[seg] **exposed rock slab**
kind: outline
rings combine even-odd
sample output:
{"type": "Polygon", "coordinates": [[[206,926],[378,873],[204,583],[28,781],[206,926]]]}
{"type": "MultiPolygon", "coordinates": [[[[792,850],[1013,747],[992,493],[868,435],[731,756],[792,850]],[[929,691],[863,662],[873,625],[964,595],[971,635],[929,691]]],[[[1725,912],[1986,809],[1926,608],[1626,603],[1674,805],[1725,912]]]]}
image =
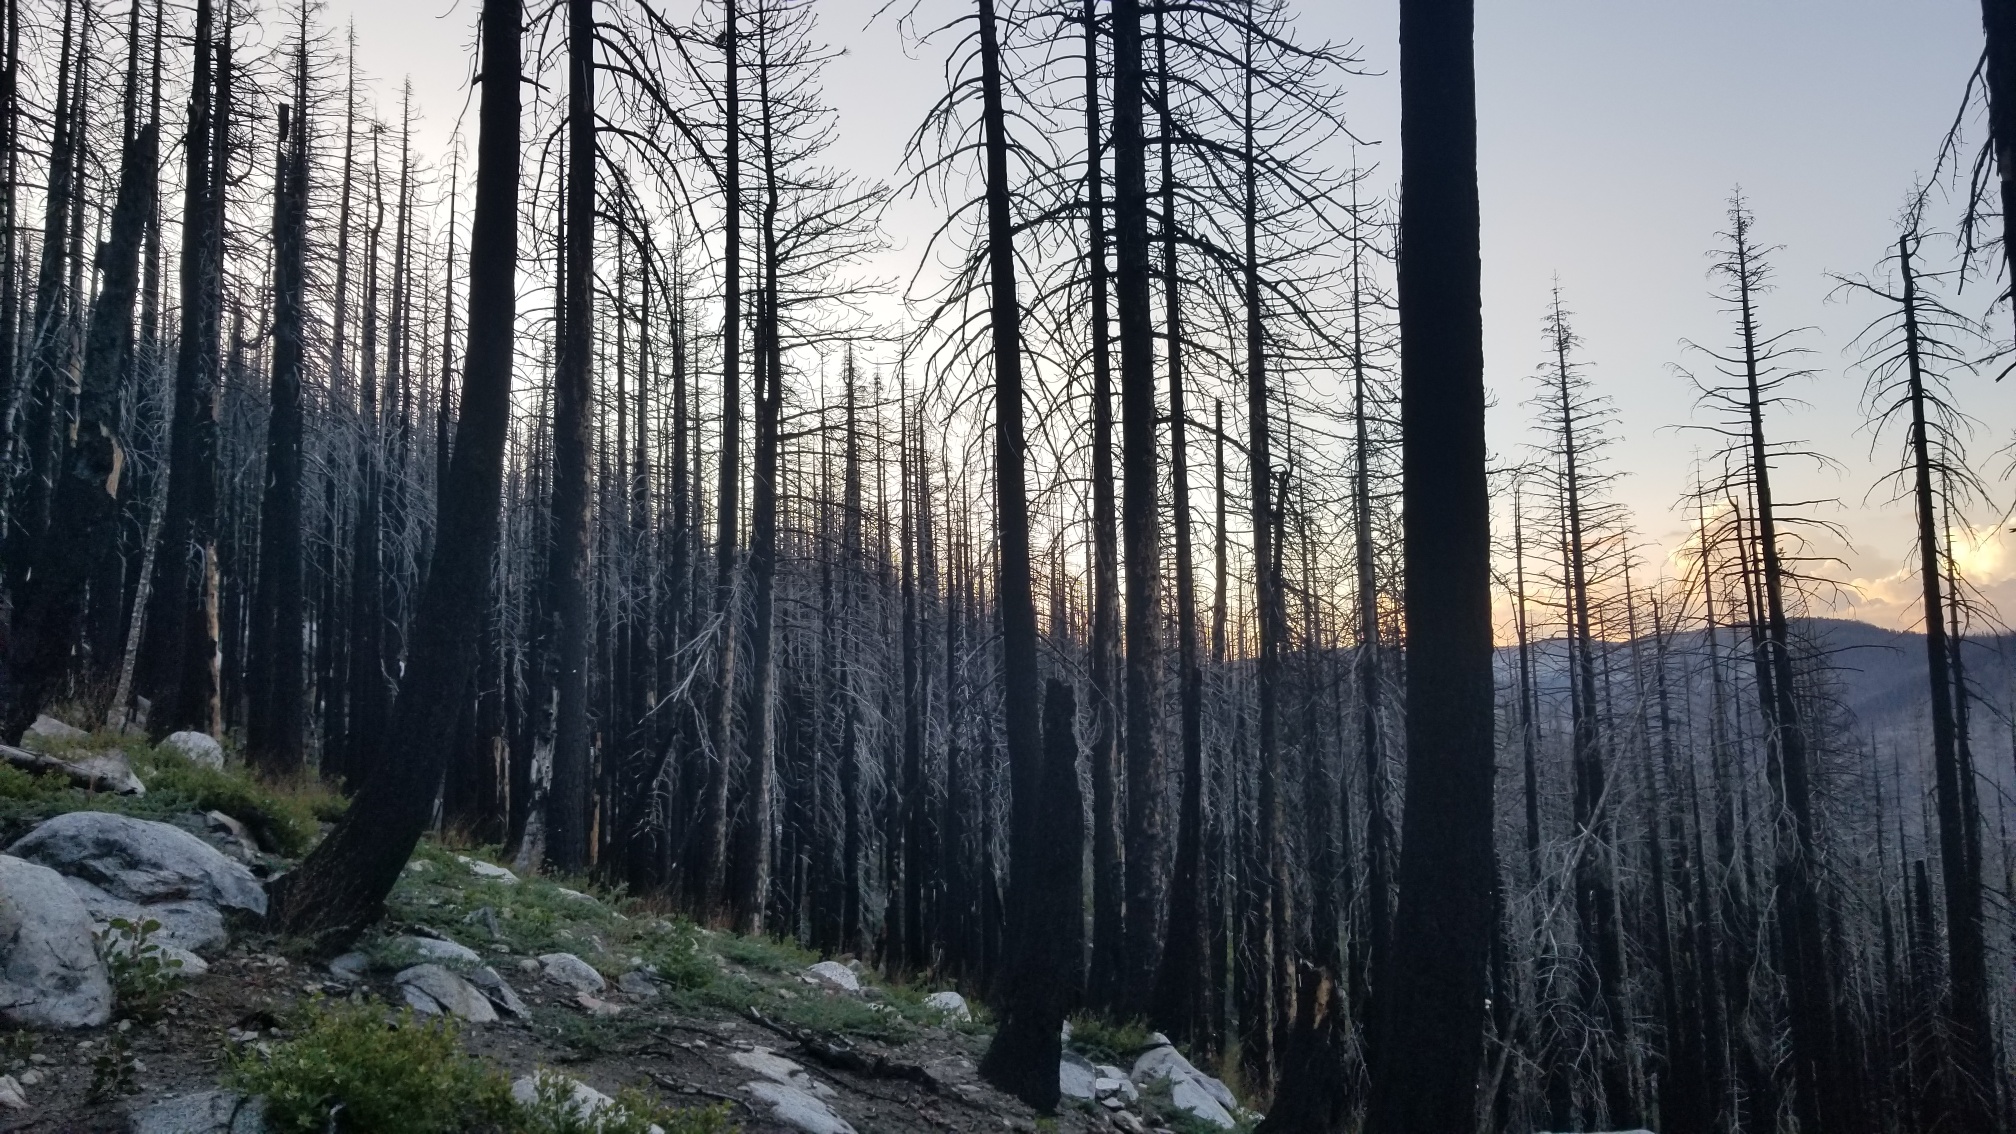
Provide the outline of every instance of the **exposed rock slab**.
{"type": "Polygon", "coordinates": [[[471,983],[437,964],[427,963],[410,967],[395,975],[394,980],[407,1004],[422,1015],[446,1015],[474,1023],[494,1023],[499,1018],[489,999],[471,983]]]}
{"type": "Polygon", "coordinates": [[[766,1048],[758,1046],[749,1051],[734,1052],[730,1057],[731,1061],[747,1070],[775,1083],[795,1088],[825,1100],[837,1096],[833,1088],[814,1079],[801,1065],[766,1048]]]}
{"type": "Polygon", "coordinates": [[[236,1092],[212,1090],[157,1102],[131,1113],[128,1119],[128,1134],[265,1134],[267,1126],[264,1120],[264,1099],[247,1097],[236,1092]]]}
{"type": "Polygon", "coordinates": [[[190,899],[264,915],[267,894],[249,871],[191,833],[171,825],[102,812],[80,811],[57,816],[39,825],[15,844],[7,853],[85,880],[122,899],[144,903],[181,899],[190,899]]]}
{"type": "Polygon", "coordinates": [[[55,870],[8,855],[0,855],[0,1019],[17,1026],[44,1028],[75,1028],[100,1026],[110,1018],[115,994],[95,948],[90,913],[55,870]]]}
{"type": "Polygon", "coordinates": [[[857,1134],[854,1127],[832,1111],[825,1101],[808,1092],[791,1086],[765,1080],[741,1084],[741,1089],[765,1107],[775,1121],[806,1134],[857,1134]]]}
{"type": "Polygon", "coordinates": [[[492,967],[483,966],[464,973],[464,978],[482,992],[498,1010],[512,1017],[522,1019],[528,1015],[528,1009],[516,992],[492,967]]]}

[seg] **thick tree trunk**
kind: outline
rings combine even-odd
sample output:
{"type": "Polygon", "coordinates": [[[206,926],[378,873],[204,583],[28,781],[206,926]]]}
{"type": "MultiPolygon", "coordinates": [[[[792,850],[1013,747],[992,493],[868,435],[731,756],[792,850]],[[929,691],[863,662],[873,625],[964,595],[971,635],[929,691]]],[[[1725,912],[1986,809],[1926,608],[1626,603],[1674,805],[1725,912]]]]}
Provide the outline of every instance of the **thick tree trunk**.
{"type": "Polygon", "coordinates": [[[1119,632],[1119,563],[1113,455],[1112,379],[1103,148],[1099,112],[1098,17],[1094,0],[1085,0],[1081,16],[1084,25],[1085,59],[1087,253],[1091,303],[1093,555],[1094,587],[1088,663],[1091,673],[1093,825],[1092,887],[1093,923],[1088,995],[1092,1004],[1108,1010],[1118,1009],[1126,954],[1122,776],[1119,745],[1119,696],[1116,649],[1119,632]]]}
{"type": "Polygon", "coordinates": [[[329,836],[298,867],[273,884],[268,922],[276,931],[314,938],[324,949],[344,946],[375,918],[430,818],[450,739],[476,660],[476,651],[496,544],[513,359],[520,145],[521,7],[517,0],[485,0],[481,22],[481,98],[476,202],[469,274],[469,337],[454,452],[439,506],[437,546],[415,615],[409,677],[395,707],[393,749],[329,836]]]}
{"type": "MultiPolygon", "coordinates": [[[[305,689],[303,667],[302,411],[307,187],[306,103],[290,129],[283,104],[280,173],[276,181],[274,311],[266,479],[262,506],[257,609],[254,624],[253,678],[260,700],[247,733],[251,759],[267,774],[287,776],[304,768],[305,689]]],[[[302,46],[295,86],[297,97],[306,91],[306,47],[302,46]]]]}
{"type": "Polygon", "coordinates": [[[1493,848],[1494,696],[1481,313],[1472,0],[1401,0],[1402,171],[1398,305],[1402,348],[1401,403],[1407,665],[1406,715],[1408,768],[1403,804],[1398,903],[1389,969],[1373,976],[1382,1001],[1368,1129],[1379,1134],[1437,1134],[1473,1125],[1485,1011],[1485,968],[1491,938],[1496,867],[1493,848]]]}
{"type": "MultiPolygon", "coordinates": [[[[1074,740],[1070,724],[1075,708],[1069,688],[1053,681],[1046,715],[1053,731],[1047,745],[1039,733],[1037,636],[1030,563],[1020,317],[1014,250],[1001,52],[993,0],[978,0],[978,14],[992,357],[995,380],[997,603],[1001,620],[1001,678],[1010,783],[1010,875],[1007,929],[1011,971],[1017,974],[1000,990],[1000,1025],[980,1068],[986,1080],[1041,1111],[1053,1108],[1058,1098],[1059,1031],[1078,980],[1077,953],[1061,953],[1059,920],[1048,915],[1069,885],[1055,874],[1063,851],[1050,836],[1065,821],[1062,802],[1051,803],[1046,787],[1065,778],[1058,766],[1069,753],[1072,762],[1070,820],[1077,820],[1074,740]]],[[[1068,874],[1077,877],[1076,856],[1068,874]]]]}
{"type": "Polygon", "coordinates": [[[1144,114],[1143,49],[1139,0],[1114,0],[1111,12],[1114,62],[1115,280],[1119,334],[1123,481],[1121,525],[1124,546],[1125,617],[1126,916],[1122,1006],[1133,1015],[1149,1010],[1160,959],[1164,905],[1163,859],[1167,837],[1164,794],[1168,768],[1158,737],[1161,605],[1160,514],[1153,319],[1151,304],[1144,114]]]}
{"type": "Polygon", "coordinates": [[[546,856],[558,869],[575,874],[586,868],[590,857],[588,688],[590,640],[588,483],[593,389],[593,320],[595,205],[597,171],[594,84],[594,0],[568,0],[568,172],[565,205],[565,260],[559,352],[554,380],[553,465],[548,583],[554,604],[554,681],[557,702],[546,832],[546,856]]]}

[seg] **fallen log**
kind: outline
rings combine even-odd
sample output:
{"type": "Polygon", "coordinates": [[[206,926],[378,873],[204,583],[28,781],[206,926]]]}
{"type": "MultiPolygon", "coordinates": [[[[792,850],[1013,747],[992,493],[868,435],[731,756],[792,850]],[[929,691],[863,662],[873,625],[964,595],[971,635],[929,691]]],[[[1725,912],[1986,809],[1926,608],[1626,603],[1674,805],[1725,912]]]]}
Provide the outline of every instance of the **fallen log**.
{"type": "Polygon", "coordinates": [[[35,773],[60,775],[76,786],[88,791],[128,795],[145,795],[145,787],[124,759],[115,753],[91,755],[74,760],[65,760],[6,745],[0,745],[0,760],[12,766],[35,773]]]}

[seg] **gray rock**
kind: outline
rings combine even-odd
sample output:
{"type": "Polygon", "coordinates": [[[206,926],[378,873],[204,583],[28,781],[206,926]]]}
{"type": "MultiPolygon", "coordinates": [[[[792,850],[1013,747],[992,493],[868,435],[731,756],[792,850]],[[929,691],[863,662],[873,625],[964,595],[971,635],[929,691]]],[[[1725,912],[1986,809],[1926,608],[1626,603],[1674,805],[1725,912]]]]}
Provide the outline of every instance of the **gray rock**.
{"type": "Polygon", "coordinates": [[[1158,1078],[1192,1082],[1216,1102],[1221,1110],[1229,1112],[1237,1108],[1237,1099],[1223,1082],[1200,1071],[1172,1046],[1152,1047],[1135,1061],[1130,1077],[1136,1085],[1145,1086],[1152,1080],[1158,1078]]]}
{"type": "Polygon", "coordinates": [[[89,733],[43,713],[37,716],[35,720],[24,732],[24,740],[30,739],[38,741],[72,741],[88,739],[89,733]]]}
{"type": "Polygon", "coordinates": [[[836,1097],[835,1091],[830,1087],[814,1079],[801,1065],[766,1048],[758,1046],[747,1052],[739,1051],[730,1055],[731,1061],[747,1070],[773,1082],[803,1091],[823,1099],[836,1097]]]}
{"type": "Polygon", "coordinates": [[[812,1094],[794,1087],[769,1081],[743,1083],[740,1089],[768,1108],[773,1119],[804,1134],[856,1134],[855,1128],[832,1111],[823,1100],[812,1094]]]}
{"type": "Polygon", "coordinates": [[[179,731],[171,734],[161,742],[160,747],[196,765],[216,770],[222,770],[225,763],[224,751],[217,740],[205,733],[193,731],[179,731]]]}
{"type": "Polygon", "coordinates": [[[393,945],[402,947],[426,961],[441,964],[480,966],[484,961],[475,951],[452,940],[415,936],[403,936],[393,939],[393,945]]]}
{"type": "Polygon", "coordinates": [[[94,946],[90,914],[75,894],[52,869],[14,857],[0,854],[0,1019],[16,1026],[46,1028],[96,1027],[109,1020],[114,1001],[113,988],[94,946]]]}
{"type": "Polygon", "coordinates": [[[264,1100],[222,1090],[210,1090],[158,1102],[131,1113],[128,1120],[128,1134],[265,1134],[264,1100]]]}
{"type": "Polygon", "coordinates": [[[1098,1077],[1096,1069],[1088,1062],[1073,1053],[1066,1053],[1059,1065],[1059,1085],[1061,1094],[1066,1098],[1091,1102],[1098,1097],[1097,1085],[1098,1077]]]}
{"type": "Polygon", "coordinates": [[[619,990],[626,994],[642,1000],[655,1000],[661,993],[655,981],[647,974],[639,970],[631,970],[621,975],[617,982],[619,990]]]}
{"type": "Polygon", "coordinates": [[[1102,1066],[1097,1069],[1099,1077],[1095,1080],[1094,1087],[1095,1093],[1102,1099],[1110,1101],[1116,1097],[1124,1103],[1131,1103],[1137,1101],[1139,1097],[1138,1088],[1116,1068],[1102,1066]]]}
{"type": "Polygon", "coordinates": [[[245,824],[233,817],[220,811],[212,810],[204,813],[204,818],[226,845],[227,852],[242,862],[251,863],[257,860],[261,848],[256,838],[245,824]]]}
{"type": "Polygon", "coordinates": [[[136,924],[152,919],[161,925],[152,936],[156,942],[201,955],[215,955],[230,942],[222,914],[215,906],[202,901],[185,899],[143,904],[118,898],[82,879],[70,877],[64,879],[90,912],[97,930],[102,932],[113,918],[123,918],[136,924]]]}
{"type": "Polygon", "coordinates": [[[960,993],[948,990],[931,993],[923,999],[924,1006],[949,1020],[962,1022],[971,1020],[971,1011],[966,1001],[960,993]]]}
{"type": "Polygon", "coordinates": [[[482,966],[464,974],[466,980],[480,990],[498,1010],[520,1020],[528,1015],[527,1007],[512,987],[490,966],[482,966]]]}
{"type": "Polygon", "coordinates": [[[1234,1128],[1237,1124],[1229,1112],[1194,1079],[1183,1079],[1171,1078],[1171,1103],[1175,1108],[1186,1112],[1195,1118],[1225,1129],[1234,1128]]]}
{"type": "Polygon", "coordinates": [[[471,873],[480,877],[514,885],[520,880],[515,873],[504,867],[462,855],[456,855],[457,860],[466,866],[471,873]]]}
{"type": "Polygon", "coordinates": [[[816,963],[808,967],[804,974],[814,982],[838,991],[858,993],[862,987],[854,972],[845,965],[830,960],[816,963]]]}
{"type": "Polygon", "coordinates": [[[371,965],[369,957],[363,953],[354,951],[342,954],[332,959],[326,965],[331,974],[341,980],[348,982],[360,981],[369,970],[371,965]]]}
{"type": "Polygon", "coordinates": [[[415,1011],[425,1015],[448,1015],[474,1023],[493,1023],[499,1017],[486,996],[468,981],[437,964],[416,965],[401,971],[394,978],[405,1000],[415,1011]]]}
{"type": "MultiPolygon", "coordinates": [[[[528,1106],[538,1101],[540,1082],[556,1083],[568,1089],[568,1103],[574,1118],[591,1122],[598,1131],[602,1124],[594,1119],[599,1113],[615,1104],[612,1098],[577,1080],[549,1071],[541,1071],[534,1075],[523,1076],[512,1083],[511,1096],[520,1106],[528,1106]]],[[[662,1128],[655,1124],[648,1129],[655,1134],[663,1134],[662,1128]]]]}
{"type": "Polygon", "coordinates": [[[145,903],[179,899],[192,899],[263,915],[268,901],[264,890],[248,870],[192,834],[170,825],[101,812],[83,811],[61,815],[44,822],[12,846],[8,853],[89,881],[118,898],[145,903]]]}
{"type": "Polygon", "coordinates": [[[579,957],[570,953],[559,952],[541,955],[538,959],[545,978],[584,993],[602,992],[606,987],[606,981],[593,967],[579,957]]]}
{"type": "Polygon", "coordinates": [[[0,1076],[0,1110],[27,1110],[29,1105],[21,1083],[11,1076],[0,1076]]]}

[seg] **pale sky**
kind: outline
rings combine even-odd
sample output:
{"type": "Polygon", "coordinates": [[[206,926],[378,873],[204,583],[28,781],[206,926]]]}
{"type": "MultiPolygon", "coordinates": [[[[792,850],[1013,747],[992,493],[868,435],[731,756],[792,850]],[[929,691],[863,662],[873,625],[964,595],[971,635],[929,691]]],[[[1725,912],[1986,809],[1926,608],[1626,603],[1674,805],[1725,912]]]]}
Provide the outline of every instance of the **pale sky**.
{"type": "MultiPolygon", "coordinates": [[[[1874,311],[1867,303],[1830,301],[1831,272],[1869,272],[1894,236],[1893,220],[1915,181],[1927,175],[1981,48],[1978,0],[1481,0],[1477,36],[1487,378],[1497,395],[1490,431],[1502,456],[1527,441],[1526,381],[1542,355],[1538,320],[1557,272],[1599,390],[1619,408],[1618,490],[1645,538],[1673,546],[1682,526],[1676,507],[1692,455],[1707,440],[1677,427],[1693,420],[1693,392],[1672,366],[1704,366],[1680,341],[1720,345],[1730,329],[1708,293],[1707,258],[1732,188],[1741,185],[1774,256],[1778,287],[1761,308],[1769,328],[1804,326],[1816,375],[1799,392],[1809,404],[1769,423],[1776,436],[1805,439],[1842,464],[1840,470],[1782,469],[1782,498],[1838,498],[1831,512],[1854,540],[1837,575],[1867,592],[1852,613],[1888,625],[1909,624],[1909,509],[1871,491],[1892,443],[1873,454],[1859,413],[1862,377],[1851,369],[1850,339],[1874,311]]],[[[833,160],[864,176],[898,179],[901,144],[942,82],[942,46],[909,55],[891,21],[870,22],[881,0],[828,0],[820,6],[820,36],[849,53],[828,67],[826,89],[840,122],[833,160]]],[[[461,110],[476,0],[330,0],[325,18],[335,25],[355,17],[361,66],[379,82],[381,106],[392,106],[400,79],[411,75],[427,134],[443,140],[461,110]]],[[[1356,43],[1369,75],[1345,81],[1348,112],[1386,175],[1397,169],[1396,7],[1394,0],[1300,3],[1301,38],[1356,43]]],[[[1985,427],[1972,443],[2003,506],[2009,501],[2008,455],[1992,456],[2016,434],[2016,381],[1963,380],[1958,400],[1985,427]]],[[[922,199],[897,201],[889,217],[889,271],[908,271],[935,211],[922,199]]],[[[1971,555],[1972,572],[2016,619],[2016,543],[1996,542],[1971,555]]],[[[923,14],[954,11],[954,0],[923,0],[923,14]]],[[[1935,207],[1934,222],[1950,225],[1956,206],[1935,207]]],[[[2002,339],[2011,335],[2006,309],[1994,321],[2002,339]]],[[[1980,293],[1970,292],[1962,308],[1979,313],[1980,293]]]]}

